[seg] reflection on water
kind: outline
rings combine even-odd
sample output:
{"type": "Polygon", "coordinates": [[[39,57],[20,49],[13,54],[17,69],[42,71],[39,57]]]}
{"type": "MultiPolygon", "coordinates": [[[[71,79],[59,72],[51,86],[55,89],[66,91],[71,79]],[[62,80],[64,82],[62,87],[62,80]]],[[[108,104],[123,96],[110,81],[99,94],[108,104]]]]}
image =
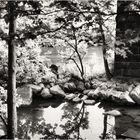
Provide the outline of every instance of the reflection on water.
{"type": "Polygon", "coordinates": [[[86,140],[84,139],[91,140],[96,140],[105,138],[107,138],[103,136],[108,136],[108,140],[113,138],[114,128],[112,124],[114,123],[113,117],[109,116],[105,119],[103,115],[104,109],[98,107],[99,103],[93,106],[86,106],[83,104],[74,104],[66,102],[62,103],[55,103],[49,102],[51,103],[44,103],[43,105],[37,106],[28,107],[19,109],[18,112],[18,119],[19,117],[18,123],[19,127],[18,128],[18,135],[20,139],[41,139],[39,138],[46,139],[57,139],[86,140]],[[103,124],[105,123],[106,125],[103,124]]]}

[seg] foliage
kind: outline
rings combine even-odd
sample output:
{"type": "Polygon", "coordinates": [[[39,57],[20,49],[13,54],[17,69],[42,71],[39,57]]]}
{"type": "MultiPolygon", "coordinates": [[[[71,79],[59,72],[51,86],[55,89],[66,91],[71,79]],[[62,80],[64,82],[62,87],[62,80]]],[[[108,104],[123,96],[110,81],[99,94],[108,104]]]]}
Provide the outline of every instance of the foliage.
{"type": "Polygon", "coordinates": [[[140,24],[139,17],[139,8],[140,3],[136,0],[132,1],[119,1],[118,4],[118,9],[117,22],[116,39],[116,53],[120,55],[124,58],[131,56],[134,52],[135,54],[134,48],[135,50],[135,45],[136,47],[139,43],[140,38],[139,37],[139,22],[140,24]],[[124,14],[121,14],[122,13],[124,14]]]}
{"type": "MultiPolygon", "coordinates": [[[[55,2],[50,5],[55,7],[60,10],[63,10],[63,13],[57,13],[56,20],[56,22],[66,25],[61,30],[63,31],[58,33],[60,34],[56,36],[63,41],[65,41],[60,43],[65,43],[67,48],[68,47],[72,49],[67,49],[71,53],[65,54],[67,53],[62,53],[68,58],[65,60],[72,60],[76,65],[76,66],[80,73],[82,78],[86,77],[85,76],[85,73],[83,59],[86,54],[89,47],[99,47],[101,46],[105,51],[103,51],[104,57],[106,59],[108,55],[106,51],[110,49],[113,49],[115,29],[114,28],[110,28],[108,25],[110,22],[115,25],[113,13],[113,9],[115,4],[114,1],[85,1],[87,2],[81,1],[76,0],[74,1],[53,1],[55,2]],[[98,18],[101,17],[102,15],[102,18],[98,18]]],[[[63,46],[65,45],[60,45],[63,46]]]]}

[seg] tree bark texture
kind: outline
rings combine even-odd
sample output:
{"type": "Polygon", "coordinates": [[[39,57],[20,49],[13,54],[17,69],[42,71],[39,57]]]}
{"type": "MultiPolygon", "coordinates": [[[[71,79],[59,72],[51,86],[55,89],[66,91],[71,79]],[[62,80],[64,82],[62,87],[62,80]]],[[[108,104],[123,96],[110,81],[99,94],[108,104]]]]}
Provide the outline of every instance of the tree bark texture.
{"type": "Polygon", "coordinates": [[[14,36],[16,29],[16,17],[14,13],[15,9],[15,2],[13,1],[9,1],[9,32],[8,49],[8,93],[7,97],[8,111],[8,124],[7,133],[8,139],[14,139],[16,138],[17,126],[17,119],[16,102],[16,46],[14,46],[14,36]]]}

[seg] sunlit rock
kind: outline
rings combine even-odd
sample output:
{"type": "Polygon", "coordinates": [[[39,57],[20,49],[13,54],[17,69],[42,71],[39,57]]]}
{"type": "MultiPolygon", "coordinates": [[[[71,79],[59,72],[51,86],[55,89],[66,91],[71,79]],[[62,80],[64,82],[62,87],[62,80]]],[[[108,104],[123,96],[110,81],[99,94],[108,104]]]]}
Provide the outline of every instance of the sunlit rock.
{"type": "Polygon", "coordinates": [[[140,104],[140,85],[137,86],[131,91],[129,95],[130,95],[130,97],[134,100],[136,104],[140,104]]]}
{"type": "Polygon", "coordinates": [[[18,88],[17,89],[18,98],[17,102],[20,102],[19,105],[30,105],[32,102],[32,91],[31,87],[25,86],[26,87],[18,88]]]}
{"type": "Polygon", "coordinates": [[[114,91],[112,95],[112,100],[117,103],[121,105],[128,105],[135,104],[134,100],[129,96],[129,92],[125,92],[117,91],[116,92],[114,91]]]}
{"type": "Polygon", "coordinates": [[[136,139],[140,139],[140,131],[132,129],[128,129],[125,133],[121,134],[123,136],[129,138],[136,139]]]}
{"type": "Polygon", "coordinates": [[[76,96],[76,95],[72,93],[70,94],[65,96],[65,99],[69,101],[75,98],[76,96]]]}
{"type": "Polygon", "coordinates": [[[81,101],[81,99],[79,97],[75,97],[72,101],[76,103],[82,102],[81,101]]]}
{"type": "Polygon", "coordinates": [[[41,86],[39,87],[44,88],[45,87],[43,83],[39,83],[38,86],[41,86]]]}
{"type": "Polygon", "coordinates": [[[121,116],[122,115],[121,112],[120,112],[117,110],[113,110],[105,112],[102,114],[106,115],[117,116],[121,116]]]}
{"type": "Polygon", "coordinates": [[[92,90],[90,89],[86,89],[88,90],[84,90],[83,93],[84,95],[88,95],[88,93],[92,90]]]}
{"type": "Polygon", "coordinates": [[[95,89],[91,89],[93,90],[88,91],[87,95],[89,96],[87,97],[92,97],[94,93],[95,89]]]}
{"type": "Polygon", "coordinates": [[[96,104],[96,101],[94,100],[89,100],[85,99],[87,100],[83,100],[86,105],[92,105],[96,104]]]}
{"type": "Polygon", "coordinates": [[[100,92],[100,88],[99,87],[94,90],[91,90],[88,94],[88,96],[93,98],[94,99],[98,99],[99,98],[99,94],[98,93],[100,92]]]}
{"type": "Polygon", "coordinates": [[[86,95],[85,95],[81,98],[81,100],[85,100],[89,97],[86,95]]]}
{"type": "Polygon", "coordinates": [[[26,87],[30,87],[31,88],[34,95],[38,95],[40,92],[42,88],[42,87],[38,85],[29,84],[27,85],[26,86],[26,87]]]}
{"type": "Polygon", "coordinates": [[[52,98],[54,96],[49,92],[51,91],[47,88],[44,88],[41,93],[41,95],[40,93],[41,97],[43,97],[45,99],[52,98]]]}
{"type": "Polygon", "coordinates": [[[66,96],[64,92],[60,86],[58,85],[56,85],[50,88],[50,93],[56,96],[61,97],[65,97],[66,96]]]}
{"type": "Polygon", "coordinates": [[[76,91],[76,86],[74,82],[67,82],[69,83],[65,83],[64,86],[64,90],[67,92],[72,92],[76,91]]]}

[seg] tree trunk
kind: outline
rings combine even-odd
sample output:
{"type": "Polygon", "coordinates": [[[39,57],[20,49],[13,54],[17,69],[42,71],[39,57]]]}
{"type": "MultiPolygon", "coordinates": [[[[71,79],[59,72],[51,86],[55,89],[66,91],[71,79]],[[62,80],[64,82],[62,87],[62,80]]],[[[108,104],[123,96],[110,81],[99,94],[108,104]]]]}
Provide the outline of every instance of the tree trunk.
{"type": "Polygon", "coordinates": [[[100,30],[103,43],[103,48],[102,46],[103,53],[103,57],[105,70],[107,79],[110,80],[112,77],[112,75],[109,68],[107,59],[106,58],[106,50],[107,44],[106,43],[104,31],[102,25],[102,20],[103,20],[101,16],[100,10],[98,9],[97,8],[99,17],[99,23],[98,21],[100,30]]]}
{"type": "Polygon", "coordinates": [[[8,96],[7,102],[8,106],[8,124],[7,133],[8,139],[14,139],[16,138],[17,126],[17,120],[16,103],[16,47],[14,45],[14,36],[16,28],[15,25],[15,20],[16,18],[14,14],[15,8],[15,2],[13,1],[9,1],[9,32],[8,49],[8,96]]]}

